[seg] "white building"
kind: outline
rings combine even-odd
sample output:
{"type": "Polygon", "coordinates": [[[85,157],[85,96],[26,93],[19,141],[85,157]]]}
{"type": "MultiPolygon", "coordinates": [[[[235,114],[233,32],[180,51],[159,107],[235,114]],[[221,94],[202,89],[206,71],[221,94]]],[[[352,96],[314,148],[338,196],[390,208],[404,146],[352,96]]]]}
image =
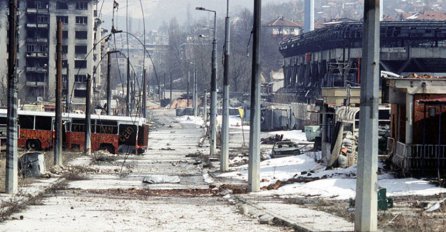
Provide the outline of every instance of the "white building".
{"type": "MultiPolygon", "coordinates": [[[[99,84],[101,71],[98,65],[101,55],[101,48],[100,44],[93,49],[94,44],[101,39],[100,26],[95,24],[101,21],[97,19],[97,0],[19,0],[18,43],[18,65],[17,70],[19,81],[18,94],[22,102],[34,102],[41,99],[51,101],[55,98],[56,74],[57,23],[60,19],[64,23],[63,32],[63,93],[65,98],[68,94],[69,100],[74,104],[84,105],[86,92],[86,80],[87,74],[91,74],[97,86],[99,84]]],[[[0,50],[7,51],[8,0],[0,0],[0,50]]],[[[7,53],[3,51],[0,55],[0,73],[6,77],[7,73],[7,53]]]]}

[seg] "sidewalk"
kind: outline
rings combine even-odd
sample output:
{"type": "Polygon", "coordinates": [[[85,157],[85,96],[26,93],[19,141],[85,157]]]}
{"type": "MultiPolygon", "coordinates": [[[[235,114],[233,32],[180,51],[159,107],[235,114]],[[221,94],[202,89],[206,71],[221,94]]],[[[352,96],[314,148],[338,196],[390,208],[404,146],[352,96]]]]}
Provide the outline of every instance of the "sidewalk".
{"type": "MultiPolygon", "coordinates": [[[[296,231],[354,231],[354,224],[340,217],[321,211],[305,208],[295,204],[287,203],[281,199],[272,197],[267,195],[252,193],[253,194],[227,195],[224,197],[231,203],[236,204],[242,213],[259,219],[260,223],[265,224],[284,225],[292,228],[296,231]]],[[[219,172],[217,167],[208,172],[216,182],[220,184],[226,184],[247,185],[246,180],[235,179],[233,178],[218,177],[219,172]]],[[[236,150],[241,147],[243,139],[241,128],[236,128],[232,127],[230,130],[230,147],[236,150]]],[[[245,141],[249,141],[249,129],[244,130],[245,136],[245,141]]],[[[264,149],[269,149],[267,145],[263,145],[264,149]]],[[[269,133],[264,133],[266,137],[269,133]]]]}
{"type": "Polygon", "coordinates": [[[291,227],[296,231],[353,231],[354,227],[353,223],[349,222],[344,219],[334,215],[320,211],[304,208],[302,208],[295,204],[288,204],[283,202],[266,199],[254,194],[249,194],[247,195],[237,195],[230,198],[234,200],[243,213],[259,218],[260,223],[280,225],[285,225],[291,227]]]}

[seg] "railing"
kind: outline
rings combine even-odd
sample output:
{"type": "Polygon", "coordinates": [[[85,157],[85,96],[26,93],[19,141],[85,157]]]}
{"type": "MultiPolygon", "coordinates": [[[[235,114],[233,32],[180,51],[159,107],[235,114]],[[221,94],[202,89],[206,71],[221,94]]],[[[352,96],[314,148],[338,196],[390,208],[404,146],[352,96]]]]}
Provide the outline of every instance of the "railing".
{"type": "MultiPolygon", "coordinates": [[[[438,174],[441,170],[445,170],[446,166],[446,145],[425,145],[415,144],[410,146],[410,153],[408,157],[410,161],[410,169],[413,174],[418,175],[425,175],[434,176],[438,174]]],[[[444,176],[446,173],[443,173],[444,176]]]]}
{"type": "Polygon", "coordinates": [[[446,145],[433,145],[429,144],[425,145],[421,144],[414,144],[408,145],[400,142],[396,142],[396,148],[394,154],[392,158],[392,163],[396,166],[401,170],[403,175],[418,176],[446,176],[446,172],[441,173],[442,170],[446,170],[446,145]]]}

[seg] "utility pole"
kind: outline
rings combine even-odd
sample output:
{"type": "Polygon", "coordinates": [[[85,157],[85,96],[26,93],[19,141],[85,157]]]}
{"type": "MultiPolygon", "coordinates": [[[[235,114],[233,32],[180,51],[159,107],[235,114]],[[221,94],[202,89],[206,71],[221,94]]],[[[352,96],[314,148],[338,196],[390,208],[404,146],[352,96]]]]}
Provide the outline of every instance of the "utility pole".
{"type": "Polygon", "coordinates": [[[111,53],[113,52],[109,51],[107,53],[107,88],[106,92],[107,96],[107,115],[111,115],[111,53]]]}
{"type": "Polygon", "coordinates": [[[91,155],[91,94],[92,84],[91,75],[87,73],[87,87],[86,102],[85,121],[85,149],[84,151],[86,155],[91,155]]]}
{"type": "Polygon", "coordinates": [[[131,109],[135,109],[136,103],[136,74],[137,73],[133,72],[133,76],[131,84],[131,109]]]}
{"type": "Polygon", "coordinates": [[[261,0],[254,0],[254,23],[253,27],[254,31],[253,38],[253,52],[252,65],[251,88],[250,122],[249,160],[248,167],[248,192],[256,192],[260,190],[260,118],[261,114],[260,109],[260,53],[260,41],[261,19],[261,0]]]}
{"type": "Polygon", "coordinates": [[[225,52],[224,57],[224,69],[223,92],[223,111],[222,115],[223,119],[222,126],[222,146],[221,155],[220,170],[225,173],[229,167],[228,161],[229,157],[229,69],[230,47],[230,29],[229,6],[229,0],[227,0],[227,15],[225,21],[225,44],[224,48],[225,52]]]}
{"type": "Polygon", "coordinates": [[[114,53],[119,53],[119,51],[108,51],[107,54],[107,92],[107,115],[112,115],[111,110],[111,102],[112,98],[111,87],[111,54],[114,53]]]}
{"type": "Polygon", "coordinates": [[[126,92],[126,116],[130,116],[130,61],[128,56],[127,59],[127,75],[126,92]]]}
{"type": "Polygon", "coordinates": [[[190,67],[188,64],[187,68],[188,66],[187,75],[187,92],[186,90],[187,94],[187,104],[186,108],[190,107],[189,106],[189,102],[190,90],[190,67]]]}
{"type": "Polygon", "coordinates": [[[198,114],[198,105],[197,96],[198,98],[197,91],[197,74],[195,66],[194,68],[193,85],[193,104],[194,112],[194,116],[197,116],[198,114]]]}
{"type": "Polygon", "coordinates": [[[62,157],[62,44],[63,34],[62,36],[63,29],[63,25],[60,19],[57,24],[57,58],[56,63],[57,61],[56,80],[56,104],[55,121],[56,127],[55,133],[56,139],[55,137],[54,156],[54,165],[62,166],[63,162],[62,157]]]}
{"type": "Polygon", "coordinates": [[[214,10],[214,21],[213,40],[212,45],[213,43],[212,60],[212,64],[211,91],[211,107],[210,126],[211,131],[210,136],[210,156],[215,156],[216,151],[216,117],[217,111],[216,113],[217,97],[217,79],[217,51],[216,30],[217,32],[216,23],[216,13],[214,10]]]}
{"type": "Polygon", "coordinates": [[[361,80],[360,114],[359,137],[359,155],[358,159],[355,210],[355,231],[377,231],[377,202],[378,140],[378,108],[379,94],[380,32],[380,1],[376,0],[366,0],[364,3],[364,25],[362,57],[363,61],[361,73],[363,76],[361,80]]]}
{"type": "Polygon", "coordinates": [[[69,91],[69,65],[67,64],[66,80],[65,84],[67,85],[65,86],[66,92],[66,105],[65,109],[66,113],[69,113],[70,112],[70,108],[69,91]]]}
{"type": "Polygon", "coordinates": [[[146,70],[144,67],[143,72],[143,88],[142,105],[143,117],[146,118],[147,118],[147,87],[146,74],[146,70]]]}
{"type": "Polygon", "coordinates": [[[18,190],[18,152],[17,147],[18,133],[17,129],[18,125],[17,123],[18,119],[17,104],[17,84],[16,86],[17,79],[16,74],[17,50],[17,33],[16,29],[17,23],[17,0],[9,0],[9,29],[8,64],[8,102],[7,106],[8,110],[7,114],[8,118],[7,127],[7,148],[6,171],[5,191],[9,194],[15,194],[18,190]]]}
{"type": "Polygon", "coordinates": [[[206,126],[207,120],[207,90],[204,90],[204,104],[203,115],[204,123],[206,126]]]}
{"type": "Polygon", "coordinates": [[[172,93],[173,81],[172,77],[172,73],[170,73],[170,106],[172,103],[172,96],[173,98],[172,93]]]}
{"type": "Polygon", "coordinates": [[[166,84],[167,86],[166,79],[166,73],[164,73],[163,78],[163,99],[167,98],[166,97],[166,84]]]}

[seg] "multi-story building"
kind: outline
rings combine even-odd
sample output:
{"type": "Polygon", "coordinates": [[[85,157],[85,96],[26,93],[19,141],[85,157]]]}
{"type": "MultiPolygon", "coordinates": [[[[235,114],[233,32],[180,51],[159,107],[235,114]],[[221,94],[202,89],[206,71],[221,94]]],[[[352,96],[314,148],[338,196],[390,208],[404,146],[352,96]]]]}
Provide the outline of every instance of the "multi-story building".
{"type": "MultiPolygon", "coordinates": [[[[84,104],[86,93],[86,84],[87,74],[91,74],[98,85],[100,80],[100,68],[98,64],[101,54],[101,45],[93,46],[101,37],[96,8],[97,0],[19,0],[18,40],[18,65],[17,70],[19,81],[19,97],[22,102],[34,102],[38,100],[50,101],[55,98],[56,75],[57,21],[63,21],[63,40],[62,44],[63,56],[63,92],[72,104],[84,104]]],[[[7,12],[0,14],[0,39],[6,43],[1,43],[2,50],[6,51],[7,35],[7,12]]],[[[1,73],[6,73],[7,53],[0,53],[0,69],[1,73]]],[[[8,5],[6,0],[0,0],[1,11],[7,11],[8,5]]]]}

